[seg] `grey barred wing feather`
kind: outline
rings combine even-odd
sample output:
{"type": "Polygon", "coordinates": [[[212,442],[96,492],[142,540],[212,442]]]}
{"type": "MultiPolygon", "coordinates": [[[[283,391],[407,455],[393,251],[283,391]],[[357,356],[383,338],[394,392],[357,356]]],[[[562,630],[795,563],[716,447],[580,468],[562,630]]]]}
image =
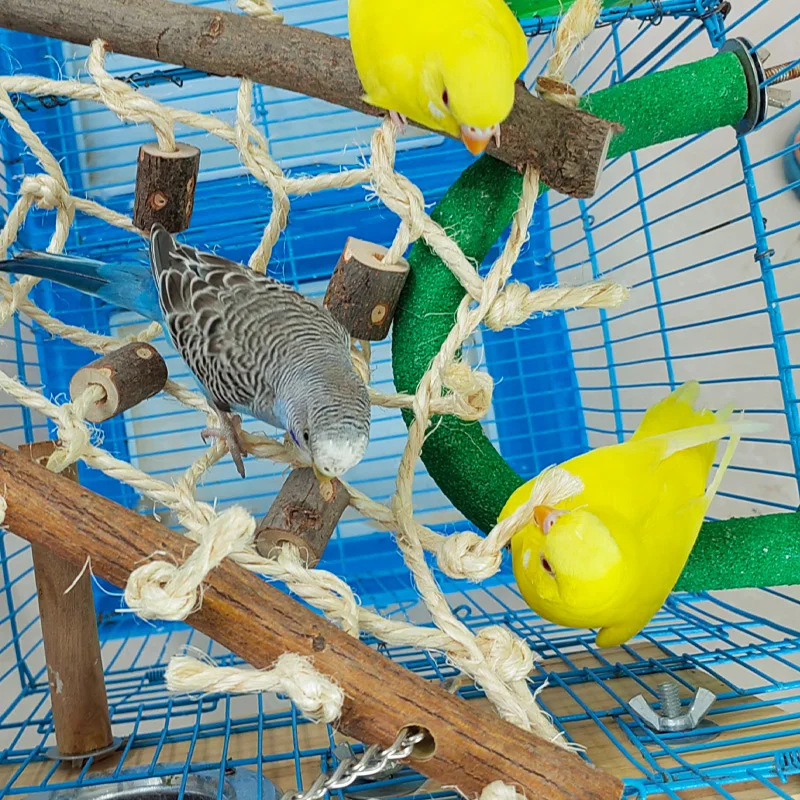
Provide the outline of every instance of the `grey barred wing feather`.
{"type": "Polygon", "coordinates": [[[178,243],[164,228],[154,228],[151,234],[151,263],[167,331],[176,348],[203,385],[218,408],[223,411],[245,408],[259,417],[280,427],[282,423],[274,413],[273,404],[279,381],[306,359],[330,360],[341,368],[352,369],[349,359],[349,335],[329,314],[287,285],[224,258],[178,243]]]}
{"type": "Polygon", "coordinates": [[[202,384],[219,410],[226,411],[239,407],[250,408],[257,391],[265,391],[269,387],[256,385],[261,372],[256,353],[240,339],[247,331],[241,320],[245,309],[252,304],[254,294],[269,294],[271,286],[256,286],[257,282],[276,283],[224,258],[177,243],[165,229],[161,228],[151,233],[151,262],[166,329],[175,347],[202,384]]]}
{"type": "Polygon", "coordinates": [[[331,314],[290,287],[229,260],[177,243],[165,229],[155,226],[151,234],[151,264],[167,335],[206,391],[220,416],[220,426],[205,433],[225,440],[240,473],[244,475],[242,444],[231,411],[243,412],[289,431],[325,476],[337,477],[362,459],[369,439],[370,409],[368,389],[354,369],[350,353],[350,336],[331,314]]]}

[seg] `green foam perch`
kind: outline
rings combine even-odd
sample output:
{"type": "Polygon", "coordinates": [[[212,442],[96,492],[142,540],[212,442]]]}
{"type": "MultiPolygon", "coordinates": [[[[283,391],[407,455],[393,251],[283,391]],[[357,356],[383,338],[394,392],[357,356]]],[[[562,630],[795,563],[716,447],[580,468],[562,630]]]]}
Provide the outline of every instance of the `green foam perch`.
{"type": "MultiPolygon", "coordinates": [[[[609,156],[613,158],[643,148],[722,127],[738,126],[752,108],[745,67],[736,52],[729,52],[621,84],[582,98],[581,107],[597,116],[624,124],[626,130],[611,141],[609,156]]],[[[800,517],[794,513],[705,524],[676,589],[690,591],[800,583],[800,517]]],[[[421,457],[432,477],[456,508],[486,533],[491,529],[511,493],[532,476],[520,477],[506,462],[484,434],[479,422],[465,422],[449,415],[433,420],[421,457]]],[[[424,242],[417,241],[409,255],[410,273],[395,317],[392,344],[392,361],[397,392],[413,392],[451,329],[465,291],[446,266],[424,242]]],[[[469,258],[480,264],[510,222],[518,204],[523,179],[516,170],[490,157],[483,157],[464,172],[434,209],[431,216],[447,230],[469,258]]],[[[414,417],[406,409],[403,417],[408,425],[414,417]]]]}
{"type": "MultiPolygon", "coordinates": [[[[505,0],[513,12],[521,21],[535,17],[559,17],[568,12],[575,0],[505,0]]],[[[603,10],[607,9],[631,5],[631,0],[602,0],[603,10]]]]}

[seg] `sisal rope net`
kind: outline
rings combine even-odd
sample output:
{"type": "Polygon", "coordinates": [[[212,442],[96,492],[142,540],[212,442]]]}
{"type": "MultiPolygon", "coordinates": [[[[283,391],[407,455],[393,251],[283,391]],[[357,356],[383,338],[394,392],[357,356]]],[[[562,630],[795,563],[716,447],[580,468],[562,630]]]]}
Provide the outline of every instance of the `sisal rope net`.
{"type": "MultiPolygon", "coordinates": [[[[62,252],[76,212],[141,235],[129,217],[71,193],[60,164],[18,112],[8,93],[63,96],[104,104],[122,120],[151,125],[162,150],[174,151],[176,123],[211,134],[236,148],[247,171],[272,192],[272,213],[248,266],[262,273],[287,223],[291,196],[370,183],[380,200],[401,219],[386,259],[398,259],[412,242],[422,238],[450,268],[466,290],[453,329],[413,394],[386,394],[369,389],[373,405],[413,409],[414,417],[399,467],[395,495],[387,506],[345,483],[355,509],[395,536],[435,626],[422,626],[390,619],[360,606],[347,583],[325,570],[308,568],[295,548],[285,544],[266,559],[253,546],[255,519],[238,505],[220,511],[196,498],[197,481],[226,453],[224,442],[214,443],[173,485],[148,474],[95,445],[84,415],[101,390],[92,388],[71,403],[57,404],[0,370],[0,390],[55,422],[62,445],[49,459],[48,468],[58,472],[80,459],[174,511],[187,536],[199,545],[182,565],[152,559],[132,572],[124,594],[128,606],[142,617],[182,621],[201,604],[204,576],[226,557],[264,578],[278,580],[354,637],[364,631],[389,644],[441,651],[469,679],[480,685],[501,716],[513,724],[569,747],[531,693],[526,680],[534,665],[531,648],[504,626],[489,626],[475,634],[455,616],[423,555],[430,550],[447,576],[481,581],[498,572],[503,548],[530,517],[534,504],[556,504],[581,490],[580,481],[557,468],[547,469],[538,477],[530,501],[483,538],[469,531],[444,536],[415,521],[413,502],[414,472],[431,418],[437,414],[453,414],[468,420],[480,419],[489,408],[493,383],[488,375],[473,371],[457,357],[462,345],[482,323],[495,330],[519,324],[538,312],[579,307],[614,307],[626,298],[623,287],[607,283],[533,290],[509,278],[525,241],[539,190],[538,174],[530,167],[525,174],[521,198],[504,249],[483,280],[461,250],[427,214],[421,190],[394,169],[396,131],[385,121],[372,136],[370,161],[366,166],[308,178],[288,178],[270,155],[267,141],[251,120],[252,83],[240,81],[235,123],[169,106],[142,95],[131,86],[113,78],[105,69],[106,44],[98,40],[91,45],[87,66],[91,81],[55,80],[19,75],[0,77],[0,113],[41,165],[41,173],[26,176],[0,235],[0,259],[5,257],[32,207],[57,211],[49,252],[62,252]]],[[[320,675],[308,661],[287,653],[269,671],[221,668],[184,653],[170,662],[168,686],[173,690],[195,692],[285,692],[312,719],[334,721],[341,710],[342,694],[333,677],[320,675]]],[[[128,339],[104,336],[55,320],[27,296],[38,280],[26,277],[14,283],[0,275],[0,326],[22,312],[52,334],[100,353],[133,341],[150,341],[162,331],[157,322],[128,339]]],[[[301,456],[290,442],[244,432],[248,455],[298,465],[301,456]]],[[[214,416],[203,396],[169,380],[165,390],[185,406],[214,416]]],[[[237,0],[241,10],[280,20],[267,2],[237,0]]],[[[369,345],[353,346],[354,363],[369,382],[369,345]]],[[[558,34],[557,45],[572,50],[592,27],[582,15],[580,36],[558,34]]],[[[485,800],[510,798],[514,788],[496,781],[484,790],[485,800]]],[[[560,81],[569,53],[555,60],[560,81]]],[[[0,522],[5,513],[5,501],[0,496],[0,522]]]]}

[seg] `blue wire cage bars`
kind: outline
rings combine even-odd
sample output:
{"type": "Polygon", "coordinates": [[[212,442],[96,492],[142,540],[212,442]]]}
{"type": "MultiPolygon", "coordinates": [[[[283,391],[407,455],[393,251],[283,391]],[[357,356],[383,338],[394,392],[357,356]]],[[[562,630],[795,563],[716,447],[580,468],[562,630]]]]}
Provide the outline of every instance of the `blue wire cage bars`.
{"type": "MultiPolygon", "coordinates": [[[[742,444],[711,513],[718,518],[797,509],[800,447],[795,377],[800,207],[780,167],[799,116],[796,102],[773,112],[759,129],[741,138],[727,128],[611,160],[596,197],[580,202],[551,193],[541,198],[516,277],[533,285],[606,276],[633,287],[633,301],[613,313],[580,311],[537,318],[514,330],[476,335],[465,356],[490,371],[497,383],[484,430],[516,470],[530,476],[549,464],[629,435],[648,405],[687,378],[700,378],[710,406],[732,401],[772,425],[770,435],[742,444]]],[[[673,596],[641,635],[620,649],[597,650],[592,632],[563,630],[536,617],[521,601],[507,565],[495,579],[479,588],[441,577],[451,604],[471,630],[504,623],[541,656],[529,681],[544,706],[567,737],[588,746],[587,758],[625,778],[627,797],[792,798],[800,795],[800,648],[798,592],[788,589],[673,596]],[[658,682],[675,680],[685,700],[701,685],[718,695],[706,724],[691,735],[654,733],[632,716],[626,704],[638,692],[655,702],[658,682]]],[[[98,581],[95,590],[112,723],[124,746],[112,760],[72,766],[46,758],[54,737],[29,547],[8,532],[0,537],[0,796],[75,792],[127,779],[164,777],[179,796],[196,795],[199,776],[217,776],[210,795],[224,798],[237,774],[262,774],[284,789],[305,785],[342,755],[332,729],[307,724],[284,698],[170,695],[164,684],[165,665],[183,644],[199,647],[223,665],[240,661],[185,625],[142,623],[126,612],[118,592],[98,581]]],[[[654,0],[611,8],[576,60],[575,85],[584,93],[710,55],[731,37],[744,35],[779,61],[796,61],[800,16],[785,0],[654,0]]],[[[130,214],[137,151],[151,131],[122,124],[107,108],[64,98],[17,95],[16,105],[61,164],[73,191],[130,214]]],[[[269,267],[272,274],[319,296],[348,235],[388,244],[397,221],[360,187],[299,198],[269,267]]],[[[374,120],[288,92],[256,87],[254,116],[282,167],[309,175],[359,162],[368,148],[374,120]]],[[[184,240],[246,262],[268,219],[271,197],[245,174],[234,150],[187,128],[177,135],[202,149],[195,215],[184,240]]],[[[428,621],[390,536],[348,511],[322,564],[348,580],[365,606],[418,624],[428,621]]],[[[159,396],[101,427],[105,448],[160,477],[178,476],[200,452],[203,417],[159,396]]],[[[0,336],[1,367],[55,398],[66,394],[71,374],[92,355],[19,317],[0,336]]],[[[237,81],[119,56],[108,57],[111,74],[169,103],[229,119],[235,112],[237,81]]],[[[400,143],[397,167],[436,202],[470,161],[462,148],[437,136],[409,134],[400,143]]],[[[0,32],[0,74],[80,75],[87,50],[36,37],[0,32]]],[[[243,482],[227,459],[211,471],[198,496],[264,514],[282,484],[282,471],[268,462],[251,463],[243,482]]],[[[390,498],[406,429],[397,412],[375,409],[371,449],[352,482],[380,501],[390,498]]],[[[143,321],[56,286],[39,284],[34,298],[58,318],[104,333],[129,333],[143,321]]],[[[140,241],[95,219],[78,215],[67,250],[108,260],[129,258],[140,241]]],[[[12,130],[0,123],[0,222],[12,206],[24,175],[39,170],[12,130]]],[[[441,655],[367,640],[391,659],[480,703],[480,689],[451,683],[457,674],[441,655]]],[[[280,6],[288,22],[346,36],[345,3],[307,0],[280,6]]],[[[446,531],[465,524],[420,465],[415,500],[422,522],[446,531]]],[[[430,788],[411,769],[339,792],[355,798],[454,794],[430,788]]],[[[52,435],[45,420],[9,401],[0,402],[0,436],[19,445],[52,435]]],[[[173,525],[167,510],[143,503],[130,488],[81,466],[82,484],[173,525]]],[[[525,23],[531,37],[528,82],[539,73],[551,48],[555,19],[536,18],[525,23]]],[[[53,226],[52,212],[35,211],[22,231],[20,245],[43,249],[53,226]]],[[[393,391],[389,344],[374,347],[375,385],[393,391]]],[[[175,380],[187,379],[186,368],[164,340],[157,341],[175,380]]],[[[270,799],[271,786],[254,779],[245,792],[270,799]]]]}

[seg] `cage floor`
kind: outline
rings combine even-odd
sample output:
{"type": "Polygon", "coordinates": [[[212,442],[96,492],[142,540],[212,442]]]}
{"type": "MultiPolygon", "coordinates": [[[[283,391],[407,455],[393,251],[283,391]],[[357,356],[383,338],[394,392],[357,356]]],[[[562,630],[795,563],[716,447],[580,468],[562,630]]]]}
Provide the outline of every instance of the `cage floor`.
{"type": "MultiPolygon", "coordinates": [[[[567,631],[542,620],[528,610],[505,572],[505,582],[489,588],[471,588],[448,598],[461,620],[475,631],[490,625],[505,624],[528,643],[538,657],[530,686],[567,738],[585,747],[587,759],[625,780],[629,797],[748,798],[800,797],[800,632],[797,627],[800,591],[763,590],[709,595],[675,594],[644,632],[627,646],[597,651],[592,631],[567,631]],[[678,682],[684,704],[700,686],[718,696],[702,728],[690,735],[654,733],[640,726],[625,704],[639,692],[655,703],[655,687],[666,678],[678,682]]],[[[329,727],[307,724],[284,698],[208,695],[201,699],[171,694],[164,685],[164,670],[171,656],[187,643],[208,653],[221,665],[243,663],[218,646],[185,626],[154,627],[149,636],[105,641],[103,652],[114,733],[123,738],[124,746],[115,756],[73,768],[45,759],[46,748],[54,743],[40,640],[27,657],[34,678],[0,716],[0,731],[8,742],[0,768],[0,795],[21,795],[113,781],[121,775],[153,776],[183,771],[184,776],[207,769],[255,768],[284,790],[310,785],[321,768],[333,764],[333,747],[342,740],[329,727]]],[[[386,655],[429,680],[438,680],[470,702],[487,703],[479,689],[460,680],[443,655],[404,647],[388,647],[366,640],[386,655]]],[[[425,782],[408,769],[387,783],[392,796],[453,794],[425,782]]],[[[378,606],[381,613],[425,625],[426,609],[415,603],[378,606]]]]}

